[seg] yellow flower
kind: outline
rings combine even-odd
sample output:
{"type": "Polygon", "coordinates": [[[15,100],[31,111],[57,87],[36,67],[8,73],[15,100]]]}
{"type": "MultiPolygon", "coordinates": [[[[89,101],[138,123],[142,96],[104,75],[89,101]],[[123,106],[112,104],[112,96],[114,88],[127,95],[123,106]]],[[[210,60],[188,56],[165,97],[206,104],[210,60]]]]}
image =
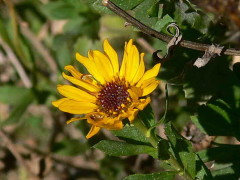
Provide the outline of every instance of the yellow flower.
{"type": "Polygon", "coordinates": [[[138,50],[135,45],[132,44],[132,40],[125,44],[124,54],[121,69],[119,66],[118,56],[116,52],[112,47],[106,39],[103,45],[104,53],[94,50],[90,50],[87,58],[77,53],[76,55],[76,59],[85,66],[90,74],[88,75],[83,75],[72,66],[70,65],[66,66],[65,69],[70,72],[71,76],[67,75],[63,72],[63,77],[72,83],[76,85],[76,87],[69,85],[58,85],[57,90],[65,97],[51,103],[60,110],[72,114],[83,115],[83,117],[72,118],[66,123],[70,123],[74,121],[86,119],[88,123],[93,125],[86,137],[89,138],[95,135],[102,127],[111,130],[117,130],[123,128],[122,120],[126,118],[132,123],[139,110],[143,110],[146,105],[150,102],[150,98],[145,96],[149,94],[158,86],[159,82],[156,77],[160,69],[160,64],[156,64],[153,68],[145,72],[144,57],[144,53],[139,54],[138,50]]]}

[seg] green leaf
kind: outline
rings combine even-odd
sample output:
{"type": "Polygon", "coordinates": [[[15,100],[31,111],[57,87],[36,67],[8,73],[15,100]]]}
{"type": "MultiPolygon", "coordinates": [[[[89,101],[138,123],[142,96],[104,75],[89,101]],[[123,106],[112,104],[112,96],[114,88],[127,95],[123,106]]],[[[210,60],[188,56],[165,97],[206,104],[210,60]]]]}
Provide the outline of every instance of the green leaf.
{"type": "Polygon", "coordinates": [[[158,148],[159,152],[158,155],[160,160],[168,160],[170,158],[170,154],[169,149],[170,149],[169,142],[167,140],[163,139],[161,139],[158,144],[158,148]]]}
{"type": "Polygon", "coordinates": [[[114,3],[120,7],[125,10],[130,10],[134,8],[142,2],[145,0],[133,0],[135,1],[131,0],[112,0],[114,3]]]}
{"type": "Polygon", "coordinates": [[[196,160],[197,158],[196,165],[196,178],[198,178],[200,180],[202,179],[207,180],[212,180],[212,175],[210,171],[206,166],[202,160],[197,154],[196,156],[196,160]]]}
{"type": "MultiPolygon", "coordinates": [[[[118,6],[125,10],[130,10],[134,8],[140,4],[140,3],[144,1],[145,0],[133,0],[135,1],[131,0],[112,0],[112,2],[113,2],[118,6]]],[[[111,14],[112,12],[106,7],[102,5],[102,0],[96,0],[92,5],[94,9],[101,13],[106,13],[111,14]]]]}
{"type": "Polygon", "coordinates": [[[140,144],[142,143],[147,144],[150,142],[147,139],[136,127],[132,126],[126,126],[121,130],[114,130],[112,131],[114,135],[120,138],[121,139],[125,140],[125,141],[133,144],[137,143],[135,144],[140,144]]]}
{"type": "Polygon", "coordinates": [[[139,117],[146,126],[148,128],[153,127],[151,126],[155,125],[155,119],[153,111],[151,106],[150,104],[148,105],[143,109],[145,110],[140,111],[138,114],[139,117]]]}
{"type": "Polygon", "coordinates": [[[92,7],[97,11],[100,13],[104,13],[111,14],[113,13],[106,7],[102,5],[102,0],[99,0],[95,1],[93,4],[92,2],[92,7]]]}
{"type": "Polygon", "coordinates": [[[165,124],[165,133],[169,140],[171,145],[172,150],[177,160],[182,163],[184,170],[188,172],[191,176],[193,178],[195,178],[196,172],[196,161],[195,154],[193,151],[191,143],[179,135],[173,127],[172,128],[171,122],[165,124]]]}
{"type": "Polygon", "coordinates": [[[0,124],[0,128],[1,127],[5,125],[11,124],[19,122],[20,119],[26,110],[29,105],[33,102],[34,98],[34,96],[32,92],[30,91],[23,96],[21,94],[21,99],[14,104],[14,107],[8,119],[0,124]]]}
{"type": "Polygon", "coordinates": [[[62,1],[58,1],[50,2],[42,6],[41,9],[46,15],[47,16],[51,19],[65,19],[74,18],[78,16],[78,11],[76,7],[71,3],[70,3],[66,0],[60,0],[62,1]]]}
{"type": "Polygon", "coordinates": [[[198,116],[192,117],[192,121],[198,126],[200,126],[200,129],[202,129],[208,134],[212,136],[234,136],[238,138],[239,140],[240,136],[238,123],[238,119],[237,115],[228,104],[224,101],[220,99],[216,99],[218,100],[212,100],[207,103],[207,105],[203,105],[198,108],[198,116]]]}
{"type": "Polygon", "coordinates": [[[135,14],[135,18],[139,20],[146,25],[149,25],[147,26],[151,27],[156,24],[157,20],[157,17],[150,17],[145,13],[147,12],[151,12],[152,8],[152,5],[156,3],[158,1],[156,0],[144,0],[142,3],[137,6],[134,10],[135,14]]]}
{"type": "Polygon", "coordinates": [[[231,162],[237,160],[235,161],[240,161],[240,145],[220,145],[220,144],[218,145],[220,146],[207,149],[202,150],[198,152],[197,153],[201,159],[205,162],[214,161],[212,160],[219,162],[225,163],[227,162],[231,162]]]}
{"type": "Polygon", "coordinates": [[[89,55],[88,54],[89,49],[100,49],[102,45],[100,42],[101,41],[94,41],[91,39],[85,36],[83,37],[79,37],[76,41],[74,45],[74,50],[75,52],[79,52],[81,54],[85,56],[89,55]]]}
{"type": "Polygon", "coordinates": [[[184,169],[186,169],[193,179],[194,177],[195,179],[196,168],[196,164],[195,153],[191,152],[179,152],[179,156],[184,167],[184,169]]]}
{"type": "Polygon", "coordinates": [[[68,46],[68,37],[67,37],[63,35],[58,35],[54,37],[52,47],[55,52],[56,52],[57,62],[61,69],[63,70],[64,68],[64,66],[69,65],[72,59],[72,57],[69,49],[71,49],[68,46]]]}
{"type": "Polygon", "coordinates": [[[85,12],[89,11],[89,9],[88,0],[78,0],[80,1],[72,0],[64,0],[62,1],[66,1],[66,3],[70,4],[76,8],[77,12],[81,13],[85,13],[85,12]]]}
{"type": "Polygon", "coordinates": [[[0,20],[0,35],[7,44],[11,45],[11,40],[9,38],[8,29],[7,29],[5,24],[4,24],[2,20],[0,20]]]}
{"type": "Polygon", "coordinates": [[[68,156],[72,156],[79,155],[85,152],[88,148],[87,144],[85,143],[80,142],[80,140],[76,139],[63,139],[63,140],[54,144],[53,143],[53,147],[52,152],[53,152],[60,155],[68,156]]]}
{"type": "Polygon", "coordinates": [[[155,29],[155,30],[160,32],[165,27],[169,24],[175,21],[168,15],[165,15],[162,19],[158,20],[154,26],[153,25],[153,29],[155,29]]]}
{"type": "Polygon", "coordinates": [[[83,33],[84,31],[81,29],[84,25],[85,20],[86,22],[86,18],[85,18],[81,16],[76,18],[71,19],[64,25],[63,29],[64,33],[67,33],[73,35],[78,35],[83,33]]]}
{"type": "Polygon", "coordinates": [[[154,173],[150,174],[137,174],[131,175],[127,177],[124,178],[124,180],[158,180],[156,179],[163,180],[172,180],[174,179],[176,174],[177,174],[177,172],[169,171],[167,172],[154,173]]]}
{"type": "Polygon", "coordinates": [[[157,158],[157,149],[154,148],[146,145],[141,145],[131,144],[123,142],[116,141],[110,140],[103,140],[101,141],[95,145],[94,144],[94,148],[100,149],[102,151],[107,154],[111,156],[129,156],[141,154],[148,154],[155,158],[157,158]]]}
{"type": "Polygon", "coordinates": [[[228,179],[235,180],[239,179],[240,175],[240,164],[238,161],[237,163],[230,166],[219,169],[212,172],[214,180],[224,180],[228,179]]]}
{"type": "Polygon", "coordinates": [[[0,89],[0,102],[3,103],[7,104],[14,105],[21,102],[24,99],[21,97],[25,96],[30,93],[31,90],[23,87],[14,86],[4,85],[6,86],[1,86],[0,89]]]}

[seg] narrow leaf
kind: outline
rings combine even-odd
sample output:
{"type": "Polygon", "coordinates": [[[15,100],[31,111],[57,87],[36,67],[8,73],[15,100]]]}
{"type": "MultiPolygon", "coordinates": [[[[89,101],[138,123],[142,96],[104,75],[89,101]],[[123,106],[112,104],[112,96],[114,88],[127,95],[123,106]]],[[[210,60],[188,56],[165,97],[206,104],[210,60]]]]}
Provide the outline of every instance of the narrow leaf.
{"type": "Polygon", "coordinates": [[[111,156],[129,156],[141,154],[148,154],[155,158],[157,158],[157,149],[154,148],[146,145],[139,145],[131,144],[123,142],[116,141],[110,140],[103,140],[101,141],[95,145],[94,144],[94,148],[100,149],[102,151],[107,154],[111,156]]]}
{"type": "Polygon", "coordinates": [[[174,179],[176,174],[178,173],[173,171],[167,171],[169,172],[165,171],[167,172],[154,173],[150,174],[137,174],[131,175],[123,179],[126,180],[158,180],[156,179],[163,180],[172,180],[174,179]]]}

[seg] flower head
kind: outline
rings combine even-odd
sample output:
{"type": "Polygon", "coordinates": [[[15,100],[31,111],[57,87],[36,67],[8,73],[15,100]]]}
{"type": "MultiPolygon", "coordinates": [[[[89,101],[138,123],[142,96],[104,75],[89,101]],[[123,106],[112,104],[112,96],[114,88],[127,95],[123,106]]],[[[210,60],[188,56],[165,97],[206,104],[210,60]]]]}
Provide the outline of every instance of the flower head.
{"type": "Polygon", "coordinates": [[[144,53],[139,54],[138,50],[135,45],[132,44],[132,40],[125,44],[125,48],[121,67],[119,67],[118,55],[106,39],[103,45],[104,49],[104,53],[95,50],[88,52],[88,58],[76,53],[76,59],[85,66],[90,74],[86,75],[82,74],[70,65],[66,66],[65,70],[69,71],[70,76],[63,73],[63,77],[75,85],[76,86],[66,85],[58,85],[57,90],[65,97],[51,103],[60,110],[72,114],[83,115],[83,117],[72,118],[66,123],[70,123],[74,121],[86,119],[88,123],[93,125],[86,137],[89,138],[95,135],[102,128],[118,130],[123,128],[122,120],[126,118],[132,123],[139,110],[143,110],[146,105],[150,102],[150,97],[145,97],[155,89],[159,83],[156,77],[160,69],[160,64],[156,64],[153,68],[145,72],[144,57],[144,53]]]}

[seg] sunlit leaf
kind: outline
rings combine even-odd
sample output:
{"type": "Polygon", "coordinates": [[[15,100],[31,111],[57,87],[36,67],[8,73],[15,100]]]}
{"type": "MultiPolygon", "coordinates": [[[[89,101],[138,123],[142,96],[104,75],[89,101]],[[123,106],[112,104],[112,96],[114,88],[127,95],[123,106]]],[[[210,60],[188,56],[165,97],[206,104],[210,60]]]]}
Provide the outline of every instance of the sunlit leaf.
{"type": "Polygon", "coordinates": [[[101,141],[95,145],[94,144],[94,148],[100,149],[102,151],[107,154],[111,156],[129,156],[141,154],[148,154],[154,157],[155,158],[157,158],[157,149],[154,148],[150,146],[145,145],[141,145],[131,144],[123,142],[110,140],[103,140],[101,141]]]}
{"type": "Polygon", "coordinates": [[[159,179],[164,180],[172,180],[174,179],[176,174],[177,174],[177,172],[173,172],[169,171],[170,172],[151,173],[153,174],[137,174],[131,175],[127,177],[124,178],[124,180],[156,180],[158,179],[161,180],[159,179]]]}

